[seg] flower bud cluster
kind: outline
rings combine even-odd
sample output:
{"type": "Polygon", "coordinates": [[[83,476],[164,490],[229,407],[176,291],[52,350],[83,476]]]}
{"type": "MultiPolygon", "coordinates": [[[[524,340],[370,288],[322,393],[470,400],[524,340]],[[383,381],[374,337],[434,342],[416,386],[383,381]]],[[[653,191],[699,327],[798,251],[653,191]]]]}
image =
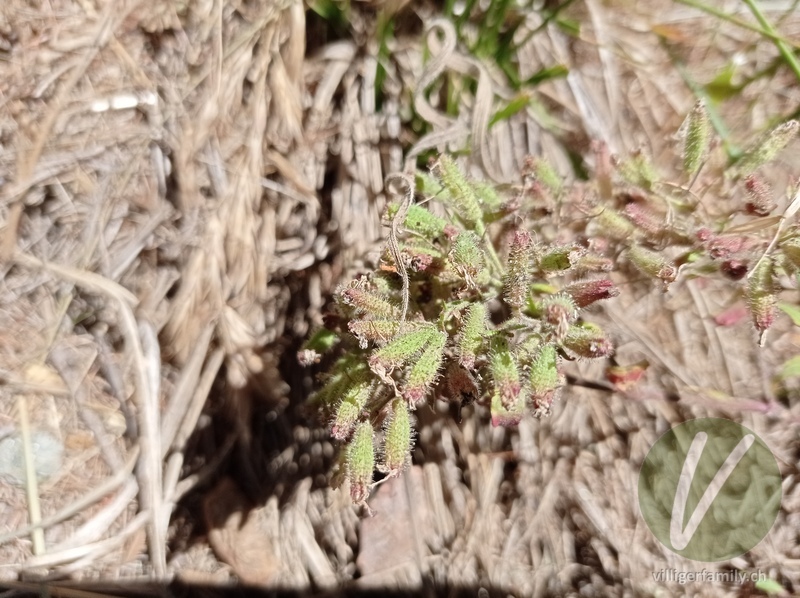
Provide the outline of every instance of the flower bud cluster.
{"type": "MultiPolygon", "coordinates": [[[[443,205],[437,212],[419,203],[390,203],[384,215],[393,233],[376,272],[340,286],[335,293],[337,313],[301,347],[297,358],[305,367],[322,363],[324,352],[336,353],[312,399],[329,418],[331,435],[343,444],[340,473],[348,481],[352,500],[363,503],[369,496],[375,470],[398,476],[410,461],[415,435],[415,411],[436,398],[458,403],[459,412],[472,402],[488,409],[491,425],[511,426],[526,417],[548,415],[566,379],[562,370],[566,360],[607,358],[614,353],[613,343],[601,327],[583,320],[596,304],[620,294],[615,280],[627,275],[625,282],[647,281],[665,289],[687,270],[694,276],[720,275],[740,287],[761,342],[776,318],[780,281],[800,275],[800,230],[774,214],[781,203],[757,169],[776,156],[798,132],[795,120],[776,127],[746,153],[723,182],[741,199],[728,201],[731,211],[718,221],[703,221],[704,207],[692,203],[691,187],[702,184],[713,146],[713,127],[703,102],[697,102],[682,127],[683,186],[667,183],[644,151],[617,160],[603,143],[594,144],[596,171],[594,183],[567,186],[553,167],[541,158],[528,158],[523,165],[520,188],[507,197],[485,182],[470,179],[451,156],[441,155],[429,172],[417,173],[417,192],[443,205]],[[742,225],[742,217],[757,220],[742,225]]],[[[611,364],[606,370],[610,381],[622,392],[639,382],[647,366],[611,364]]]]}

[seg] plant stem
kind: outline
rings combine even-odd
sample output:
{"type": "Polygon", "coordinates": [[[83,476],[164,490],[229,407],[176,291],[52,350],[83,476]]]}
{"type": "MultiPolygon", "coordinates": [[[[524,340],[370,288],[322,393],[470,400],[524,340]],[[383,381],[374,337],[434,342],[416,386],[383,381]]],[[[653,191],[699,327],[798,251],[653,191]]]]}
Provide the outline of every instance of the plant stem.
{"type": "MultiPolygon", "coordinates": [[[[800,44],[788,40],[779,35],[772,27],[759,27],[710,6],[698,0],[675,0],[679,3],[695,8],[738,26],[755,32],[776,42],[780,42],[784,44],[792,46],[796,48],[800,48],[800,44]]],[[[745,3],[750,4],[749,0],[745,0],[745,3]]]]}
{"type": "Polygon", "coordinates": [[[498,277],[502,279],[504,274],[504,270],[501,262],[498,256],[490,239],[486,243],[486,249],[498,277]]]}
{"type": "Polygon", "coordinates": [[[786,41],[780,37],[760,9],[756,0],[744,0],[744,3],[749,7],[753,14],[767,34],[773,41],[778,50],[799,81],[800,81],[800,64],[786,41]]]}

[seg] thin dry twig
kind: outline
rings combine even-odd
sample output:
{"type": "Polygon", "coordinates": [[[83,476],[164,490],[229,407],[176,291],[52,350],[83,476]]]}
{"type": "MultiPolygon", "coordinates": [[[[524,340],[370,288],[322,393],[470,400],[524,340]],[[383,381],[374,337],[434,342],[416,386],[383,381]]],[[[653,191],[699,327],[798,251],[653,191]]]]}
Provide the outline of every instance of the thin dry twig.
{"type": "Polygon", "coordinates": [[[25,483],[27,494],[30,523],[32,527],[32,539],[34,555],[41,555],[45,553],[44,533],[41,524],[41,510],[34,450],[32,446],[31,433],[27,400],[23,394],[17,397],[17,407],[20,420],[20,430],[22,438],[25,468],[25,483]]]}

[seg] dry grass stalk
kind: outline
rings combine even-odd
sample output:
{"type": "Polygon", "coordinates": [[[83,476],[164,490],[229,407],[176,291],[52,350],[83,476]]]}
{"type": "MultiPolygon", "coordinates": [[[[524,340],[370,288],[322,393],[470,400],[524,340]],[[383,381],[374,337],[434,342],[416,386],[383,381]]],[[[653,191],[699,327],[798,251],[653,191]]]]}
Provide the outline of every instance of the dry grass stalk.
{"type": "MultiPolygon", "coordinates": [[[[301,136],[299,86],[302,73],[304,16],[299,3],[272,4],[261,11],[237,12],[221,3],[199,5],[192,11],[171,6],[148,21],[136,2],[106,4],[101,14],[65,1],[52,8],[72,17],[60,23],[47,52],[58,61],[67,51],[73,55],[53,70],[55,77],[37,77],[35,94],[48,98],[35,127],[17,120],[17,177],[1,190],[8,209],[4,221],[6,233],[4,274],[14,269],[2,292],[23,295],[7,285],[26,280],[70,290],[51,316],[49,344],[69,334],[76,302],[95,305],[110,337],[97,337],[103,366],[124,413],[132,399],[139,419],[128,430],[139,445],[108,441],[106,423],[95,409],[97,373],[91,369],[66,388],[18,375],[16,366],[3,369],[19,390],[67,394],[78,400],[81,426],[97,437],[97,450],[111,471],[132,457],[137,458],[137,475],[122,486],[124,468],[52,516],[45,512],[43,529],[59,529],[56,543],[40,558],[14,558],[20,569],[53,568],[53,575],[65,575],[118,554],[114,550],[145,524],[148,530],[150,563],[156,576],[166,577],[166,532],[174,502],[193,485],[182,484],[179,458],[198,420],[224,356],[239,384],[262,367],[252,349],[281,334],[279,317],[268,334],[263,309],[274,295],[270,288],[271,258],[280,220],[263,229],[252,211],[263,207],[261,181],[272,145],[285,150],[301,136]],[[168,28],[183,25],[198,48],[205,38],[216,40],[215,68],[198,77],[166,79],[149,56],[141,29],[162,33],[168,28]],[[158,334],[180,330],[183,316],[190,322],[170,349],[175,357],[192,349],[177,388],[162,416],[161,397],[171,385],[158,334]],[[191,226],[207,224],[213,253],[196,252],[196,273],[186,272],[177,296],[166,298],[187,247],[196,243],[191,226]],[[191,181],[206,180],[215,184],[217,204],[208,211],[196,185],[192,194],[191,181]],[[46,189],[54,189],[57,209],[41,216],[27,211],[44,200],[46,189]],[[168,178],[177,174],[179,215],[167,202],[168,178]],[[165,268],[146,271],[154,248],[161,252],[165,268]],[[119,530],[120,517],[138,504],[140,515],[119,530]],[[184,129],[174,127],[193,105],[201,111],[197,123],[183,117],[184,129]],[[168,162],[163,150],[171,143],[181,144],[176,161],[168,162]],[[69,536],[75,513],[89,515],[85,524],[69,536]],[[111,491],[116,497],[102,511],[91,505],[111,491]],[[59,221],[69,223],[61,235],[42,235],[59,221]],[[255,85],[249,99],[238,93],[243,83],[255,85]],[[123,87],[129,79],[146,88],[132,93],[123,87]],[[171,458],[166,486],[162,461],[171,458]],[[116,531],[122,533],[110,542],[102,538],[116,531]],[[266,122],[283,124],[267,133],[266,122]],[[211,351],[212,338],[224,351],[211,351]],[[124,354],[114,344],[124,338],[124,354]],[[190,227],[180,231],[177,218],[190,227]]],[[[31,16],[9,7],[23,45],[32,43],[31,16]]],[[[164,47],[162,67],[182,67],[181,49],[164,47]]],[[[68,352],[57,369],[64,380],[71,380],[68,352]]],[[[12,61],[3,68],[37,76],[37,71],[12,61]]],[[[8,539],[42,528],[22,526],[4,537],[8,539]]],[[[38,355],[56,358],[51,346],[39,344],[38,355]]],[[[12,96],[24,100],[26,89],[10,90],[12,96]]],[[[70,442],[71,424],[59,424],[70,442]]]]}

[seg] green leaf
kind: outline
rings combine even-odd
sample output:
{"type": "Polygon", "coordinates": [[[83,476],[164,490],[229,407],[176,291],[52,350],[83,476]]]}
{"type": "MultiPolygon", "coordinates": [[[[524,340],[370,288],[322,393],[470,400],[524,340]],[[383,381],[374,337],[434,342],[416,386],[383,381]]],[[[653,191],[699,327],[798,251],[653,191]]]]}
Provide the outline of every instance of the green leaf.
{"type": "Polygon", "coordinates": [[[349,2],[344,2],[333,0],[318,0],[310,4],[309,8],[323,19],[331,24],[338,29],[343,29],[349,22],[350,9],[349,2]]]}
{"type": "MultiPolygon", "coordinates": [[[[433,214],[423,206],[412,204],[409,208],[404,222],[402,226],[407,229],[419,234],[426,239],[433,240],[442,234],[447,225],[447,221],[440,217],[433,214]]],[[[386,215],[389,219],[393,219],[398,212],[400,204],[395,202],[388,206],[386,215]]]]}
{"type": "Polygon", "coordinates": [[[522,388],[519,367],[506,338],[501,336],[495,336],[492,340],[492,346],[489,358],[489,367],[494,384],[495,391],[505,409],[510,409],[517,400],[522,388]]]}
{"type": "Polygon", "coordinates": [[[366,380],[361,380],[349,387],[345,393],[337,409],[331,429],[331,433],[333,437],[339,440],[344,440],[349,437],[359,417],[369,398],[371,390],[370,383],[366,380]]]}
{"type": "Polygon", "coordinates": [[[394,338],[388,344],[374,352],[369,359],[370,366],[373,370],[377,367],[388,369],[402,366],[411,360],[427,345],[437,336],[437,329],[431,325],[426,325],[402,334],[394,338]]]}
{"type": "Polygon", "coordinates": [[[478,195],[467,177],[452,158],[447,153],[440,156],[433,170],[449,194],[441,198],[457,212],[457,216],[470,226],[481,236],[484,231],[483,216],[478,195]]]}
{"type": "Polygon", "coordinates": [[[518,229],[512,234],[507,262],[506,274],[504,278],[504,295],[508,304],[515,309],[520,309],[526,301],[530,283],[531,273],[531,252],[532,238],[529,232],[523,229],[518,229]]]}
{"type": "Polygon", "coordinates": [[[580,37],[580,22],[576,20],[564,18],[559,18],[555,21],[561,29],[566,33],[575,37],[580,37]]]}
{"type": "Polygon", "coordinates": [[[485,304],[475,302],[467,310],[461,328],[458,343],[458,348],[459,362],[464,366],[470,369],[474,367],[475,361],[483,344],[487,331],[486,323],[487,319],[487,312],[485,304]]]}
{"type": "Polygon", "coordinates": [[[746,176],[765,164],[772,161],[797,134],[800,129],[800,123],[795,120],[790,120],[777,126],[763,135],[758,142],[749,149],[731,171],[733,176],[746,176]]]}
{"type": "Polygon", "coordinates": [[[658,174],[650,158],[642,152],[638,152],[624,160],[619,167],[619,173],[627,182],[646,190],[652,190],[654,184],[658,179],[658,174]]]}
{"type": "Polygon", "coordinates": [[[383,461],[385,467],[391,474],[398,475],[408,462],[412,441],[412,432],[408,407],[404,399],[399,398],[392,401],[392,416],[385,428],[383,461]]]}
{"type": "Polygon", "coordinates": [[[711,124],[703,100],[698,100],[686,119],[685,123],[686,129],[684,143],[684,169],[689,176],[695,175],[707,157],[711,135],[711,124]]]}
{"type": "Polygon", "coordinates": [[[562,64],[558,64],[553,66],[541,69],[523,82],[523,86],[535,86],[545,81],[566,77],[569,73],[568,67],[562,64]]]}
{"type": "Polygon", "coordinates": [[[550,284],[546,283],[540,283],[538,282],[531,285],[531,291],[535,293],[553,294],[558,292],[559,290],[558,288],[550,284]]]}
{"type": "Polygon", "coordinates": [[[784,380],[788,378],[800,377],[800,355],[792,358],[785,362],[781,368],[780,377],[781,380],[784,380]]]}
{"type": "Polygon", "coordinates": [[[369,372],[367,365],[360,356],[353,354],[347,354],[337,360],[331,368],[323,386],[312,397],[313,402],[320,406],[337,404],[345,393],[352,385],[368,378],[369,372]]]}
{"type": "Polygon", "coordinates": [[[708,95],[715,103],[719,103],[725,100],[735,96],[741,91],[741,86],[733,83],[733,78],[736,73],[736,64],[730,63],[722,69],[712,81],[705,85],[705,90],[708,95]]]}
{"type": "Polygon", "coordinates": [[[505,107],[497,111],[490,120],[488,126],[490,129],[497,123],[501,121],[510,119],[511,117],[525,109],[528,105],[531,98],[527,93],[521,93],[508,102],[505,107]]]}
{"type": "Polygon", "coordinates": [[[562,178],[546,158],[532,156],[526,159],[526,169],[530,168],[535,178],[554,194],[559,194],[563,186],[562,178]]]}
{"type": "Polygon", "coordinates": [[[321,328],[312,335],[303,345],[303,349],[315,351],[319,353],[325,353],[340,341],[338,334],[325,328],[321,328]]]}
{"type": "Polygon", "coordinates": [[[534,400],[543,400],[547,401],[551,400],[555,391],[562,383],[561,377],[558,371],[558,355],[556,349],[553,345],[548,344],[542,347],[532,363],[529,371],[531,392],[534,400]]]}
{"type": "Polygon", "coordinates": [[[351,485],[351,497],[357,504],[365,501],[368,496],[373,477],[373,471],[375,463],[372,426],[368,420],[358,424],[352,437],[346,448],[347,476],[351,485]]]}
{"type": "Polygon", "coordinates": [[[358,281],[354,281],[347,285],[343,285],[338,288],[335,293],[340,302],[345,305],[353,308],[358,312],[366,314],[372,317],[378,317],[386,319],[392,319],[396,317],[398,311],[384,295],[365,288],[358,281]]]}
{"type": "Polygon", "coordinates": [[[775,580],[771,579],[767,579],[763,580],[759,579],[755,584],[755,588],[768,594],[785,594],[786,590],[780,583],[775,580]]]}
{"type": "Polygon", "coordinates": [[[485,257],[480,245],[480,240],[477,234],[466,231],[459,234],[455,239],[448,257],[455,270],[466,281],[471,284],[485,266],[485,257]]]}
{"type": "Polygon", "coordinates": [[[568,270],[573,264],[573,258],[576,253],[574,247],[570,246],[556,246],[550,247],[547,252],[538,257],[538,267],[546,273],[556,273],[568,270]]]}
{"type": "Polygon", "coordinates": [[[782,302],[778,304],[779,308],[791,318],[793,322],[796,326],[800,326],[800,307],[787,303],[782,302]]]}
{"type": "Polygon", "coordinates": [[[404,398],[413,406],[426,398],[428,392],[435,381],[443,361],[445,344],[448,338],[445,332],[437,332],[423,352],[411,367],[403,393],[404,398]]]}

